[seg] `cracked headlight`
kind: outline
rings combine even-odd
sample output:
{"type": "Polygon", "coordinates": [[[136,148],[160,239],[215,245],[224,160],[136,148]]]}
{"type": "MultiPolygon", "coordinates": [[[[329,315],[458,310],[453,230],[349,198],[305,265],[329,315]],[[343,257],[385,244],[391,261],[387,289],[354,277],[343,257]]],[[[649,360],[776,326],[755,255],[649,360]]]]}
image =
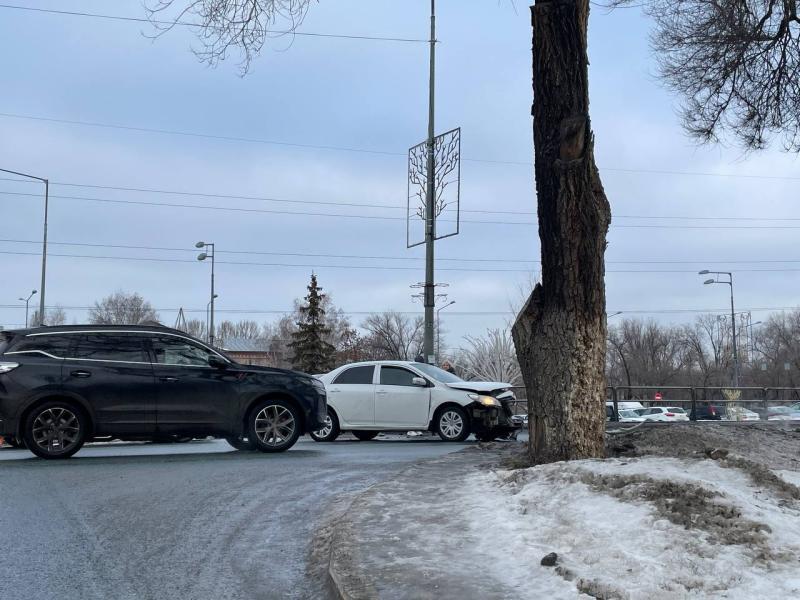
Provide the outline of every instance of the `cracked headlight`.
{"type": "Polygon", "coordinates": [[[470,399],[486,407],[501,407],[500,402],[495,398],[491,396],[475,394],[467,394],[470,399]]]}

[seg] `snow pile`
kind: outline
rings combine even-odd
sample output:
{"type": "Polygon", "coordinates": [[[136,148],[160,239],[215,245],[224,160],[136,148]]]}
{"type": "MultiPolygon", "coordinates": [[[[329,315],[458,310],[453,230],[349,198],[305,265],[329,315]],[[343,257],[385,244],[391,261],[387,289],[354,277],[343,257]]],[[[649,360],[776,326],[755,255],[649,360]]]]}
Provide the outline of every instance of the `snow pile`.
{"type": "Polygon", "coordinates": [[[638,600],[717,597],[732,599],[773,598],[800,598],[800,490],[795,486],[800,480],[796,471],[771,472],[743,459],[724,456],[717,460],[651,457],[558,463],[523,470],[482,473],[471,476],[462,490],[470,536],[477,540],[477,556],[495,556],[493,575],[518,593],[518,598],[540,598],[545,588],[550,598],[593,597],[638,600]],[[552,551],[559,554],[557,567],[541,567],[540,559],[552,551]]]}

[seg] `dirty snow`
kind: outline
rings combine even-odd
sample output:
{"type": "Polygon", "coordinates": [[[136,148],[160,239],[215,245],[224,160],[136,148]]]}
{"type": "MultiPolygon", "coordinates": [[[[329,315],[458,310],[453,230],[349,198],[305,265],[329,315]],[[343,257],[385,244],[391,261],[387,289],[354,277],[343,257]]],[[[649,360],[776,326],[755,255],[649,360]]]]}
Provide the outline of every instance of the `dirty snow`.
{"type": "Polygon", "coordinates": [[[763,486],[755,483],[752,474],[734,461],[650,456],[638,458],[577,461],[545,465],[523,470],[485,472],[469,475],[459,493],[476,558],[495,557],[480,564],[492,567],[494,577],[518,593],[519,598],[562,598],[591,597],[651,600],[686,598],[800,598],[800,502],[797,490],[782,483],[800,484],[798,471],[775,471],[784,481],[763,486]],[[541,567],[540,558],[553,551],[560,555],[556,568],[541,567]]]}

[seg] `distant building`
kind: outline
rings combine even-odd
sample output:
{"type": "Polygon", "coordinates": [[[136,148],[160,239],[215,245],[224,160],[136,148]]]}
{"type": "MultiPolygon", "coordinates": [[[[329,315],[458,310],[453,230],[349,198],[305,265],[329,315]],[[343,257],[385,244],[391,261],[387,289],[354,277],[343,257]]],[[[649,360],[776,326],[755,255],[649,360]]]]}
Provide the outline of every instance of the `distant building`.
{"type": "Polygon", "coordinates": [[[273,353],[264,347],[264,341],[260,340],[241,338],[231,338],[224,341],[221,345],[222,349],[232,358],[241,364],[263,366],[274,366],[275,364],[273,353]]]}

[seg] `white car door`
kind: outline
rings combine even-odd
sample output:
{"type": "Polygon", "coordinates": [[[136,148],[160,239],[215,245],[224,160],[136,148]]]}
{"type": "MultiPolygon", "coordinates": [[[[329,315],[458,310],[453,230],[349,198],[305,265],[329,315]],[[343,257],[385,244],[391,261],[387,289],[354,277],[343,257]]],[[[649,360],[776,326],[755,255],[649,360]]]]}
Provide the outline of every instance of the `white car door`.
{"type": "Polygon", "coordinates": [[[348,368],[339,373],[332,382],[326,388],[329,402],[339,416],[340,425],[344,430],[348,425],[357,426],[372,426],[375,421],[374,403],[375,393],[374,375],[375,365],[363,365],[348,368]]]}
{"type": "Polygon", "coordinates": [[[419,375],[407,369],[399,366],[381,365],[379,371],[379,377],[375,392],[375,426],[382,428],[427,428],[430,405],[430,388],[413,385],[412,380],[419,375]]]}

